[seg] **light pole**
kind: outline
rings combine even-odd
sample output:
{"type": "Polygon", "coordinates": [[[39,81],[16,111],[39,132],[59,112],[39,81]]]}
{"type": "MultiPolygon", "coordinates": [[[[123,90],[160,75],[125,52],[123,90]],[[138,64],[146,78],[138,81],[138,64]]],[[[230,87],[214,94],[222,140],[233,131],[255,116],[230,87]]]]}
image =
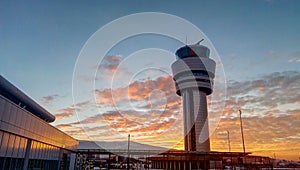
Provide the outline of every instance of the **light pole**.
{"type": "Polygon", "coordinates": [[[129,161],[130,157],[130,134],[128,134],[128,148],[127,152],[128,150],[127,164],[127,170],[131,169],[130,168],[129,166],[130,164],[130,159],[129,161]]]}
{"type": "Polygon", "coordinates": [[[229,131],[227,129],[227,133],[228,145],[229,152],[231,152],[230,139],[229,131]]]}
{"type": "Polygon", "coordinates": [[[243,128],[242,119],[241,114],[242,116],[242,112],[243,111],[239,110],[240,116],[240,121],[241,131],[243,146],[243,151],[245,155],[245,146],[244,139],[243,128]]]}

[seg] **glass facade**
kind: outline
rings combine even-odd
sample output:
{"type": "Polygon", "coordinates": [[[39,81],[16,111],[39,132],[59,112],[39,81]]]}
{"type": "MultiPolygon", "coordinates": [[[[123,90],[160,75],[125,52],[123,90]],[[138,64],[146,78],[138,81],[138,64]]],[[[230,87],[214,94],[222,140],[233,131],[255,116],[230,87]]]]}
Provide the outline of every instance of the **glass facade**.
{"type": "Polygon", "coordinates": [[[186,71],[188,72],[183,72],[178,74],[175,76],[173,77],[176,79],[180,79],[188,77],[194,77],[192,76],[197,77],[204,77],[209,78],[209,76],[207,72],[203,72],[199,71],[200,72],[194,71],[186,71]]]}
{"type": "Polygon", "coordinates": [[[183,47],[176,51],[176,55],[177,59],[181,59],[191,57],[197,57],[197,56],[193,50],[188,46],[184,46],[186,47],[183,47]]]}
{"type": "Polygon", "coordinates": [[[73,150],[77,149],[78,141],[64,133],[28,111],[25,106],[21,107],[21,104],[18,105],[0,94],[0,170],[36,170],[40,169],[47,170],[53,170],[57,169],[64,170],[69,169],[70,156],[73,150]]]}
{"type": "Polygon", "coordinates": [[[193,57],[206,57],[208,58],[210,54],[210,50],[205,46],[199,45],[187,45],[183,47],[182,47],[176,51],[175,56],[176,54],[176,59],[181,59],[193,57]]]}

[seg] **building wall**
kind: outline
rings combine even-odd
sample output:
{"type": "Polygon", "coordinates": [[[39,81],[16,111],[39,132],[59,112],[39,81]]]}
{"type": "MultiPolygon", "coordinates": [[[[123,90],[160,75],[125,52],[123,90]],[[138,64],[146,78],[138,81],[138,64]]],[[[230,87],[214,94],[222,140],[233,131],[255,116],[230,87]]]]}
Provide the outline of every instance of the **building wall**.
{"type": "Polygon", "coordinates": [[[0,95],[0,170],[19,169],[66,169],[70,166],[68,164],[72,150],[77,149],[78,141],[71,137],[34,115],[4,97],[0,95]]]}

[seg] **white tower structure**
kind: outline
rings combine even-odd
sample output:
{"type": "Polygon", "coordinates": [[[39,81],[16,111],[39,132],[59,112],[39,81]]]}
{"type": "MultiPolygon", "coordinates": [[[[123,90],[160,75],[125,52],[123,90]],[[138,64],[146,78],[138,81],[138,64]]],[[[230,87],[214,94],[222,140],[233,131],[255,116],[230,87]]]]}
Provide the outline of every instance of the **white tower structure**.
{"type": "Polygon", "coordinates": [[[206,96],[212,94],[213,84],[213,80],[215,76],[215,71],[216,65],[215,61],[209,58],[210,50],[206,46],[200,45],[201,40],[200,42],[194,45],[187,45],[181,48],[176,51],[176,57],[177,59],[172,65],[173,78],[175,82],[176,90],[177,94],[182,97],[183,109],[184,131],[184,145],[186,151],[200,151],[209,152],[210,150],[209,132],[208,123],[207,98],[206,96]]]}

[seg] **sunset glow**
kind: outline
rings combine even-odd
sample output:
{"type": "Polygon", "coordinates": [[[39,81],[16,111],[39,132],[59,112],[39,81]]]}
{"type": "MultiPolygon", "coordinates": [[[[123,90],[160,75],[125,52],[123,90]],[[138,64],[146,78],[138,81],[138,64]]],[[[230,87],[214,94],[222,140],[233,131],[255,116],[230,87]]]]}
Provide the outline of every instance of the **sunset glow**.
{"type": "MultiPolygon", "coordinates": [[[[227,131],[229,131],[232,152],[243,152],[239,113],[241,109],[244,132],[246,152],[250,152],[254,155],[261,155],[273,158],[299,161],[300,155],[300,35],[300,1],[255,0],[251,1],[192,1],[188,2],[182,1],[117,1],[112,2],[106,1],[92,1],[85,3],[80,1],[68,2],[51,1],[42,3],[35,1],[31,3],[4,1],[0,1],[0,73],[13,84],[27,94],[56,117],[52,125],[75,138],[81,140],[104,141],[126,141],[129,133],[134,142],[175,149],[183,149],[183,118],[181,97],[177,95],[171,71],[171,64],[176,60],[175,51],[186,44],[194,44],[202,38],[188,36],[191,29],[179,36],[187,42],[162,34],[156,34],[149,31],[143,34],[131,35],[121,40],[105,52],[99,49],[110,43],[120,34],[141,27],[147,23],[155,23],[159,18],[151,21],[141,20],[137,23],[124,22],[122,27],[116,27],[116,32],[105,32],[106,37],[97,39],[92,36],[111,23],[115,23],[122,17],[144,12],[159,12],[185,20],[204,33],[208,37],[202,43],[212,44],[216,50],[211,49],[212,56],[216,58],[217,72],[215,79],[214,93],[207,97],[210,132],[210,146],[212,151],[228,151],[227,131]],[[93,54],[98,57],[101,52],[105,53],[103,60],[95,62],[81,56],[88,42],[96,43],[95,47],[86,56],[93,54]],[[86,66],[84,69],[78,70],[80,64],[86,66]],[[93,74],[85,76],[88,72],[93,74]]],[[[186,29],[180,21],[175,29],[165,29],[171,33],[186,29]]],[[[153,28],[159,28],[170,23],[159,23],[153,28]]]]}

